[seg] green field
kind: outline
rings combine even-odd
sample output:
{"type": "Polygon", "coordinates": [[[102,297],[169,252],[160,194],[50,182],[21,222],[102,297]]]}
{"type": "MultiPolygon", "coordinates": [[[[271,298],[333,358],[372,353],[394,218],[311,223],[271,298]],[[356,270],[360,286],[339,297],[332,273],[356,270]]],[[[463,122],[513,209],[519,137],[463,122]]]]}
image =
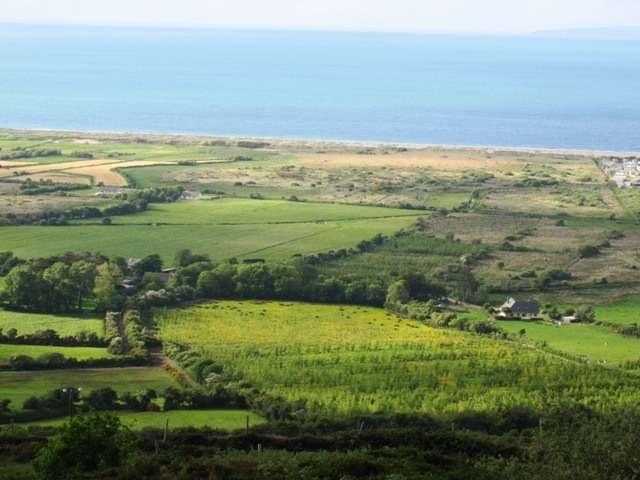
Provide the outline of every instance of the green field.
{"type": "Polygon", "coordinates": [[[376,308],[267,302],[209,302],[187,308],[156,310],[156,316],[164,339],[193,345],[217,363],[233,378],[241,378],[262,389],[291,401],[303,400],[308,411],[336,416],[382,412],[405,413],[414,412],[437,413],[503,409],[522,405],[536,409],[562,401],[588,403],[596,408],[603,408],[614,400],[609,392],[616,391],[616,403],[640,400],[640,380],[622,372],[571,362],[521,346],[464,333],[430,328],[420,323],[401,319],[376,308]]]}
{"type": "MultiPolygon", "coordinates": [[[[153,427],[164,430],[166,419],[169,419],[169,428],[193,427],[197,428],[202,427],[232,431],[246,428],[246,419],[249,415],[249,425],[253,426],[265,423],[265,419],[255,413],[243,410],[172,410],[168,412],[140,412],[120,411],[116,412],[123,422],[132,429],[137,430],[147,427],[153,427]]],[[[23,423],[20,426],[27,427],[32,425],[47,426],[58,426],[67,421],[67,417],[23,423]]]]}
{"type": "Polygon", "coordinates": [[[551,348],[565,352],[571,355],[592,361],[603,361],[609,363],[640,359],[640,339],[621,336],[611,332],[608,328],[592,325],[574,324],[557,326],[557,325],[518,321],[500,321],[499,326],[509,332],[516,333],[524,328],[526,332],[525,337],[539,342],[546,342],[551,348]]]}
{"type": "Polygon", "coordinates": [[[90,251],[110,255],[140,258],[156,252],[169,262],[179,249],[186,248],[196,252],[209,254],[213,260],[218,261],[232,257],[257,257],[271,259],[287,258],[296,253],[313,253],[342,248],[353,248],[362,240],[371,238],[379,233],[389,235],[410,225],[417,216],[415,212],[382,208],[239,199],[224,199],[215,201],[202,201],[180,202],[169,205],[151,205],[148,212],[114,218],[114,224],[109,226],[84,224],[61,227],[26,226],[22,227],[3,227],[0,251],[11,250],[15,255],[25,258],[39,257],[73,251],[90,251]]]}
{"type": "Polygon", "coordinates": [[[16,328],[19,334],[29,334],[39,330],[51,329],[56,331],[61,336],[72,336],[79,332],[84,331],[94,332],[101,338],[104,334],[103,321],[99,315],[87,314],[78,315],[64,314],[41,314],[0,310],[0,328],[6,332],[10,328],[16,328]]]}
{"type": "MultiPolygon", "coordinates": [[[[214,225],[219,226],[230,225],[299,224],[374,219],[372,220],[402,217],[417,217],[416,212],[380,207],[372,207],[302,202],[255,200],[228,198],[212,200],[182,201],[166,204],[151,204],[146,211],[131,215],[119,216],[112,219],[116,225],[149,225],[154,223],[172,225],[214,225]]],[[[73,224],[100,223],[94,219],[75,222],[73,224]]]]}
{"type": "Polygon", "coordinates": [[[128,367],[126,368],[80,369],[21,372],[0,372],[0,398],[8,398],[12,400],[11,406],[12,410],[21,410],[23,401],[32,396],[41,396],[52,390],[69,386],[83,387],[83,391],[88,392],[97,388],[110,387],[120,394],[126,391],[134,393],[139,390],[152,388],[159,392],[171,386],[175,387],[176,383],[168,373],[161,368],[139,367],[128,367]]]}
{"type": "Polygon", "coordinates": [[[112,356],[103,348],[81,347],[36,346],[34,345],[18,345],[0,344],[0,365],[7,364],[11,357],[18,355],[27,355],[36,358],[45,353],[61,353],[67,358],[75,358],[78,360],[84,360],[92,358],[104,358],[112,356]]]}
{"type": "Polygon", "coordinates": [[[640,295],[633,295],[617,302],[601,305],[595,307],[596,315],[596,320],[612,323],[627,324],[640,323],[640,295]]]}

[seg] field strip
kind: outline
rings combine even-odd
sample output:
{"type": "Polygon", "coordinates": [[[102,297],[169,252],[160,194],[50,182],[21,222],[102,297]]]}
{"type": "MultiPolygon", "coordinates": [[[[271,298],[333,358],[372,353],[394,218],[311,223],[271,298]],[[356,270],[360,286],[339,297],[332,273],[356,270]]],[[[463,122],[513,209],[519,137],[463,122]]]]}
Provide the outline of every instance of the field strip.
{"type": "MultiPolygon", "coordinates": [[[[91,185],[91,180],[88,176],[80,175],[75,175],[70,173],[59,171],[55,171],[51,172],[42,172],[38,175],[37,179],[43,181],[50,180],[55,183],[77,183],[82,184],[91,185]]],[[[34,176],[34,174],[29,175],[14,176],[13,178],[23,181],[34,176]]]]}
{"type": "MultiPolygon", "coordinates": [[[[135,160],[116,162],[110,160],[106,163],[101,163],[97,165],[100,169],[107,168],[117,168],[138,167],[151,166],[168,165],[172,165],[176,162],[161,161],[151,160],[135,160]]],[[[87,169],[93,167],[90,163],[85,165],[71,166],[64,170],[72,170],[87,169]]]]}
{"type": "Polygon", "coordinates": [[[139,167],[165,165],[171,165],[175,162],[162,162],[147,160],[135,160],[133,161],[114,162],[97,165],[81,166],[65,169],[66,173],[78,175],[84,175],[92,177],[96,184],[101,182],[106,185],[117,186],[126,186],[129,182],[115,170],[116,168],[139,167]]]}
{"type": "Polygon", "coordinates": [[[270,245],[253,251],[247,252],[240,254],[240,256],[249,255],[256,253],[276,247],[284,245],[304,239],[308,238],[329,232],[343,227],[340,225],[329,229],[302,236],[282,242],[276,243],[270,245]]]}
{"type": "Polygon", "coordinates": [[[21,169],[20,172],[31,173],[52,172],[92,166],[113,163],[113,159],[95,159],[91,160],[86,160],[74,162],[66,162],[50,164],[40,164],[27,167],[21,169]]]}
{"type": "Polygon", "coordinates": [[[5,169],[7,169],[13,167],[25,167],[35,165],[40,165],[35,162],[24,162],[16,161],[4,160],[0,160],[0,170],[5,169]]]}

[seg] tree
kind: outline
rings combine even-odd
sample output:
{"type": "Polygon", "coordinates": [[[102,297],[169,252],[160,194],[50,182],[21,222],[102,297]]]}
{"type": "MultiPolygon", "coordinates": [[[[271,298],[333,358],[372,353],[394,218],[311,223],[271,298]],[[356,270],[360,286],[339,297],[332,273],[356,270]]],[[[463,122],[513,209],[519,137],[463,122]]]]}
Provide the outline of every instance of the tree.
{"type": "Polygon", "coordinates": [[[213,269],[214,265],[210,262],[193,262],[178,268],[171,280],[171,285],[176,286],[187,285],[194,288],[196,287],[198,278],[202,272],[213,269]]]}
{"type": "Polygon", "coordinates": [[[588,245],[583,245],[577,249],[577,252],[581,259],[582,258],[587,258],[592,257],[600,253],[600,249],[596,246],[588,245]]]}
{"type": "Polygon", "coordinates": [[[592,305],[591,306],[583,307],[579,309],[575,312],[575,318],[583,322],[590,323],[595,322],[595,311],[592,305]]]}
{"type": "Polygon", "coordinates": [[[92,291],[95,286],[95,282],[97,270],[95,265],[84,260],[79,260],[71,265],[69,272],[71,280],[74,286],[75,296],[77,300],[77,304],[78,310],[82,310],[83,299],[92,291]]]}
{"type": "Polygon", "coordinates": [[[41,292],[41,282],[39,276],[33,267],[27,264],[22,264],[12,268],[5,278],[2,293],[2,301],[12,308],[38,309],[41,292]]]}
{"type": "Polygon", "coordinates": [[[117,393],[110,387],[104,387],[93,390],[88,396],[84,397],[84,403],[92,409],[97,410],[106,410],[112,408],[114,404],[117,399],[117,393]]]}
{"type": "Polygon", "coordinates": [[[271,274],[273,281],[275,295],[282,298],[294,299],[298,297],[304,285],[302,277],[297,269],[291,265],[276,264],[271,266],[271,274]]]}
{"type": "Polygon", "coordinates": [[[60,311],[68,311],[75,300],[75,296],[74,292],[75,288],[71,280],[69,266],[62,262],[57,262],[45,269],[42,275],[42,282],[44,289],[44,296],[43,301],[46,306],[47,310],[60,311]]]}
{"type": "Polygon", "coordinates": [[[133,265],[131,269],[137,277],[142,277],[145,272],[157,272],[161,271],[163,266],[163,262],[161,258],[158,254],[151,254],[133,265]]]}
{"type": "Polygon", "coordinates": [[[122,297],[117,291],[116,286],[120,284],[122,280],[122,274],[120,268],[115,264],[105,262],[97,267],[97,275],[95,279],[94,293],[96,294],[96,310],[100,311],[117,310],[121,307],[122,297]]]}
{"type": "Polygon", "coordinates": [[[474,300],[476,292],[479,286],[477,281],[471,270],[465,267],[461,269],[455,289],[455,293],[458,298],[464,302],[470,302],[474,300]]]}
{"type": "Polygon", "coordinates": [[[261,263],[245,265],[238,268],[237,273],[234,279],[236,283],[236,292],[241,296],[245,298],[268,298],[274,296],[275,290],[273,280],[269,266],[261,263]]]}
{"type": "Polygon", "coordinates": [[[228,298],[235,294],[236,287],[236,283],[234,279],[237,272],[236,264],[224,263],[212,270],[203,272],[199,275],[197,283],[197,291],[198,295],[208,298],[228,298]]]}
{"type": "Polygon", "coordinates": [[[126,459],[130,451],[131,443],[127,438],[127,429],[122,424],[119,418],[113,412],[100,412],[81,417],[77,417],[72,421],[63,425],[59,430],[56,439],[40,450],[34,462],[37,478],[43,480],[50,480],[64,478],[69,474],[79,472],[94,472],[102,469],[121,466],[126,459]]]}
{"type": "Polygon", "coordinates": [[[385,307],[392,307],[398,304],[406,304],[409,300],[409,292],[405,281],[401,280],[390,285],[387,291],[387,294],[385,302],[385,307]]]}
{"type": "Polygon", "coordinates": [[[186,267],[194,263],[205,262],[210,262],[209,256],[205,254],[194,254],[188,249],[182,249],[177,252],[174,257],[174,265],[181,267],[186,267]]]}

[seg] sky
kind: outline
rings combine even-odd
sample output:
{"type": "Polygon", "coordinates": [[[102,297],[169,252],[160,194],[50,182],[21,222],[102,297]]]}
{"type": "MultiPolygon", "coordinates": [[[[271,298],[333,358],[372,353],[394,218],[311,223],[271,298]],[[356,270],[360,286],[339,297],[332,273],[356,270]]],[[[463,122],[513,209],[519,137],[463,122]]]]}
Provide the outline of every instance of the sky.
{"type": "Polygon", "coordinates": [[[439,33],[524,34],[539,30],[640,25],[640,0],[0,0],[0,23],[9,24],[115,25],[126,26],[248,28],[439,33]]]}

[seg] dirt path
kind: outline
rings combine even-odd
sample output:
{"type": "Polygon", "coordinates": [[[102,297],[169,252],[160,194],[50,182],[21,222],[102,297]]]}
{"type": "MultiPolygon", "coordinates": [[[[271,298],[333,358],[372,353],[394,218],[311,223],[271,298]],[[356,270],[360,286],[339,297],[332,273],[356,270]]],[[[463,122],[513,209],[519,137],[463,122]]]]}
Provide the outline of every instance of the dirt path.
{"type": "Polygon", "coordinates": [[[128,355],[130,351],[130,348],[127,337],[125,332],[125,328],[123,320],[123,314],[119,312],[116,316],[116,325],[117,323],[119,337],[122,339],[123,345],[123,355],[128,355]]]}
{"type": "Polygon", "coordinates": [[[176,362],[160,352],[156,351],[151,353],[152,357],[152,365],[164,368],[164,369],[176,371],[180,377],[180,384],[187,385],[192,388],[200,391],[204,391],[204,387],[196,382],[190,377],[186,373],[176,362]]]}

